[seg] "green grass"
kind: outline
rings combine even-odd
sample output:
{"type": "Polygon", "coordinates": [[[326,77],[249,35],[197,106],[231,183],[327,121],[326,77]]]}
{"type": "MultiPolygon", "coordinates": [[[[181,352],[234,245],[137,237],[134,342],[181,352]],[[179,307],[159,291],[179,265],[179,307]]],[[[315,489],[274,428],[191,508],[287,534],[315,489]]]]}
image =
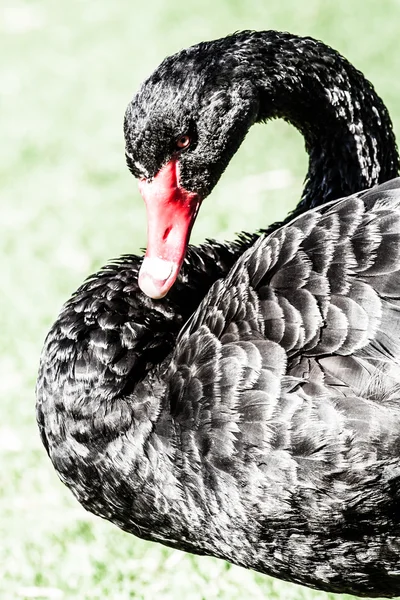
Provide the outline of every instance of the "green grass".
{"type": "MultiPolygon", "coordinates": [[[[137,188],[124,163],[122,120],[125,107],[140,82],[164,56],[190,44],[246,28],[276,28],[319,37],[341,51],[372,80],[389,107],[398,135],[400,131],[400,53],[398,47],[399,0],[341,0],[331,4],[320,0],[273,0],[165,1],[110,0],[56,2],[49,0],[5,0],[0,25],[2,48],[0,56],[1,132],[0,159],[1,212],[0,224],[1,282],[0,305],[0,378],[1,400],[0,437],[0,597],[9,600],[29,598],[138,600],[143,599],[225,600],[266,598],[324,600],[335,596],[310,591],[231,566],[211,558],[197,558],[136,539],[87,514],[60,483],[40,443],[34,417],[34,386],[42,341],[63,302],[90,272],[119,254],[138,251],[145,243],[145,214],[137,188]]],[[[280,122],[254,128],[212,196],[204,204],[192,237],[196,243],[210,235],[225,239],[244,227],[254,230],[284,215],[299,197],[307,160],[299,133],[280,122]]]]}

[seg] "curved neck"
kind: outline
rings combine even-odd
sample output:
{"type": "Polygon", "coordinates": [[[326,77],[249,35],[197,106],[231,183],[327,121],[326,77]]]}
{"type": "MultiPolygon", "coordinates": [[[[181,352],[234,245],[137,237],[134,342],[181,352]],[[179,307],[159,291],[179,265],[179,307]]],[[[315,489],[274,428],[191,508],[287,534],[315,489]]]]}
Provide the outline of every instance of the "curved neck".
{"type": "Polygon", "coordinates": [[[326,45],[312,39],[274,32],[247,33],[245,45],[243,37],[246,33],[238,35],[235,46],[238,76],[251,80],[257,89],[259,100],[259,112],[257,121],[265,121],[272,118],[282,118],[295,126],[304,136],[306,149],[309,155],[309,166],[302,198],[296,212],[302,212],[310,208],[386,181],[397,176],[399,172],[399,159],[392,125],[387,109],[371,85],[360,72],[338,53],[326,45]]]}

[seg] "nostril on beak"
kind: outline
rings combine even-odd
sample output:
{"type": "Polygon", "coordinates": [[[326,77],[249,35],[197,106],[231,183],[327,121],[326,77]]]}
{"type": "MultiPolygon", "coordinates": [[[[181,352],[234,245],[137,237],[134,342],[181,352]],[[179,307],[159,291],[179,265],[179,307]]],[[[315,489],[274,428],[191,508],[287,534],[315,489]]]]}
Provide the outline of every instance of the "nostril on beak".
{"type": "Polygon", "coordinates": [[[170,226],[166,228],[162,237],[162,240],[165,241],[166,241],[167,238],[169,234],[172,229],[172,226],[170,226]]]}

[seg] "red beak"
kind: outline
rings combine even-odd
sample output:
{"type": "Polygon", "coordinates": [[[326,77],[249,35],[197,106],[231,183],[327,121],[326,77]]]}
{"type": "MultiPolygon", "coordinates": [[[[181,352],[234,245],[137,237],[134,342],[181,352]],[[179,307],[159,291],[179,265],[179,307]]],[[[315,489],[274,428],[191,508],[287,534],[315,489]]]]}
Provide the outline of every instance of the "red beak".
{"type": "Polygon", "coordinates": [[[171,159],[158,173],[152,181],[140,180],[139,185],[139,190],[145,201],[147,211],[148,227],[148,239],[146,253],[139,274],[139,285],[142,291],[151,298],[158,299],[166,295],[176,280],[183,262],[186,252],[192,227],[202,200],[197,193],[187,191],[178,185],[178,163],[176,159],[171,159]]]}

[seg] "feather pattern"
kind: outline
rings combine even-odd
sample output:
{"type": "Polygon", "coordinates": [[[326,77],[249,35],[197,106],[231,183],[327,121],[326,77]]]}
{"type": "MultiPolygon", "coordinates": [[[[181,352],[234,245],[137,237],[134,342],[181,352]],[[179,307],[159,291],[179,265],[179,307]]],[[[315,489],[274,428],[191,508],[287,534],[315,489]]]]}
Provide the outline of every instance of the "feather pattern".
{"type": "Polygon", "coordinates": [[[65,306],[45,344],[38,390],[38,411],[42,437],[62,480],[69,485],[86,508],[141,536],[197,553],[208,553],[286,579],[329,590],[388,596],[399,594],[397,569],[400,526],[398,517],[400,418],[398,399],[400,387],[400,288],[392,285],[400,273],[400,179],[377,188],[316,209],[258,241],[246,251],[224,280],[216,281],[181,331],[165,357],[149,369],[150,357],[160,352],[157,337],[177,330],[167,306],[155,305],[140,324],[146,297],[133,289],[137,281],[123,261],[88,281],[65,306]],[[131,390],[128,383],[138,368],[143,375],[131,390]]]}
{"type": "Polygon", "coordinates": [[[317,41],[274,32],[247,32],[198,46],[168,58],[148,80],[128,108],[125,126],[128,164],[135,174],[151,177],[168,158],[177,118],[185,124],[196,116],[199,136],[196,154],[204,137],[211,146],[209,164],[192,162],[182,154],[182,177],[212,188],[228,162],[220,132],[236,133],[228,152],[233,155],[252,120],[283,116],[303,132],[310,158],[306,188],[294,220],[253,235],[244,233],[235,242],[222,244],[211,239],[198,248],[189,247],[180,276],[168,295],[157,303],[143,294],[137,285],[141,259],[128,254],[91,276],[65,304],[44,343],[37,385],[37,418],[42,441],[59,476],[86,509],[141,537],[194,553],[212,555],[280,578],[329,591],[392,597],[400,594],[400,515],[400,410],[400,179],[339,200],[341,196],[397,175],[399,160],[388,113],[370,84],[338,54],[317,41]],[[256,111],[247,94],[257,86],[256,111]],[[239,122],[242,107],[251,112],[239,122]],[[209,117],[216,108],[217,124],[209,117]]]}

